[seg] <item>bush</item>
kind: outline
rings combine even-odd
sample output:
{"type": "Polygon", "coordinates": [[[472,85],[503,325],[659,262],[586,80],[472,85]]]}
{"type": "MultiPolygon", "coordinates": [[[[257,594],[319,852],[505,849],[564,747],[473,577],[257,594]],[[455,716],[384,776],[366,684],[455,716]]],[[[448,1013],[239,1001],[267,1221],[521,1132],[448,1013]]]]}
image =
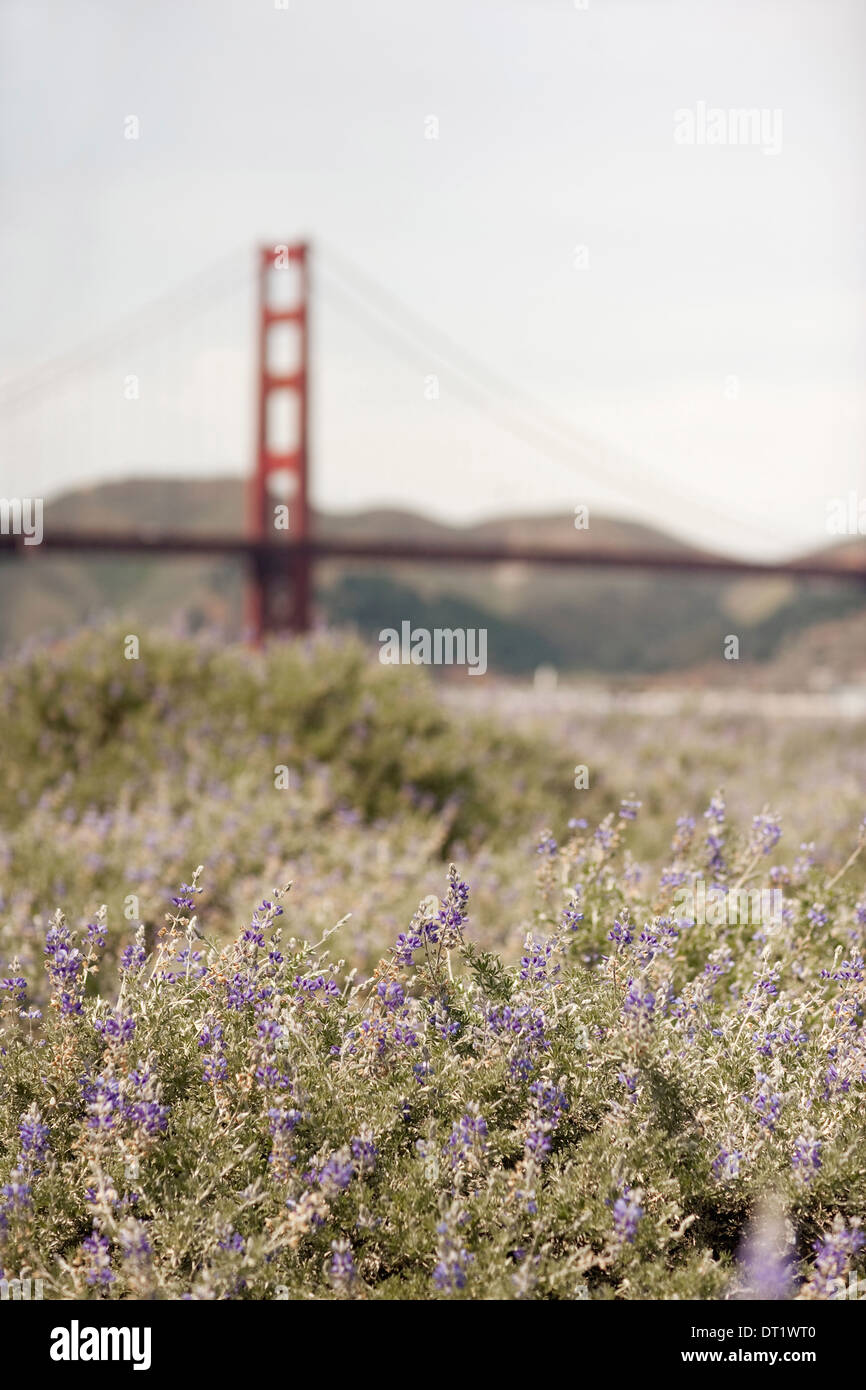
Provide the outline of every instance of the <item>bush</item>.
{"type": "Polygon", "coordinates": [[[285,765],[296,779],[327,769],[329,811],[351,806],[369,823],[415,806],[432,815],[448,815],[448,844],[507,836],[547,799],[562,800],[535,743],[479,718],[466,719],[447,714],[418,670],[379,666],[355,640],[322,636],[303,643],[276,643],[261,654],[163,635],[140,638],[140,659],[123,660],[124,635],[119,631],[85,632],[60,647],[36,650],[0,668],[0,762],[7,794],[0,809],[1,822],[12,827],[48,793],[54,813],[73,819],[84,811],[103,812],[121,800],[134,809],[149,800],[164,773],[172,774],[165,792],[174,811],[183,811],[201,785],[231,790],[252,768],[257,770],[260,793],[273,787],[275,765],[285,765]],[[501,767],[523,770],[517,778],[502,778],[501,767]]]}
{"type": "Polygon", "coordinates": [[[468,888],[452,866],[442,898],[426,897],[366,979],[330,954],[344,926],[301,942],[284,889],[262,900],[227,947],[210,936],[200,869],[180,891],[150,953],[141,927],[120,953],[115,989],[102,969],[110,933],[101,912],[77,934],[56,914],[44,940],[45,979],[25,979],[15,959],[3,970],[0,1087],[0,1263],[7,1278],[27,1268],[53,1297],[718,1298],[741,1292],[832,1298],[862,1263],[860,1224],[866,1211],[866,1144],[861,1117],[866,1066],[863,1027],[865,901],[849,883],[865,834],[840,869],[828,874],[808,851],[770,869],[780,831],[775,816],[762,812],[742,836],[729,827],[723,797],[715,795],[702,824],[680,817],[665,866],[652,886],[641,887],[625,847],[638,806],[630,800],[593,830],[575,823],[561,845],[545,833],[536,853],[536,906],[520,958],[512,966],[473,940],[468,888]],[[783,896],[752,899],[744,921],[743,886],[783,896]]]}

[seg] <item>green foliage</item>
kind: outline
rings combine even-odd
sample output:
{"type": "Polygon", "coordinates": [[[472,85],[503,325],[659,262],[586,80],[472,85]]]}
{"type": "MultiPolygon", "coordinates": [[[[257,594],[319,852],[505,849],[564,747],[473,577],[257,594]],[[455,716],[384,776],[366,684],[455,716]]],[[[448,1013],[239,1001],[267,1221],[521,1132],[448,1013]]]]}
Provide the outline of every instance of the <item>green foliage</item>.
{"type": "MultiPolygon", "coordinates": [[[[479,719],[461,719],[444,713],[421,674],[411,669],[395,671],[371,662],[358,642],[321,637],[304,644],[275,644],[262,655],[159,635],[142,637],[140,659],[123,660],[124,635],[120,629],[81,635],[58,648],[40,649],[4,666],[0,678],[0,760],[7,792],[0,815],[9,826],[51,789],[55,811],[105,810],[122,798],[133,808],[151,797],[161,773],[183,766],[184,777],[167,790],[175,810],[187,805],[190,779],[228,787],[257,765],[262,789],[273,786],[274,765],[285,765],[298,777],[326,768],[331,807],[354,807],[368,823],[414,805],[447,819],[446,843],[505,833],[526,819],[526,784],[512,788],[495,772],[499,764],[540,763],[528,741],[479,719]]],[[[535,801],[554,791],[541,783],[535,801]]]]}
{"type": "MultiPolygon", "coordinates": [[[[0,674],[5,803],[0,931],[0,1270],[42,1278],[51,1297],[266,1298],[726,1298],[778,1282],[797,1298],[834,1298],[863,1263],[858,1224],[866,1217],[863,832],[840,831],[858,787],[816,800],[803,783],[795,814],[822,818],[829,843],[786,850],[769,811],[741,829],[717,793],[704,816],[698,795],[709,770],[777,767],[777,786],[793,785],[784,733],[755,738],[683,723],[677,751],[620,719],[593,725],[602,783],[571,806],[550,797],[550,830],[541,830],[539,787],[557,784],[552,743],[461,716],[410,675],[369,664],[355,645],[322,640],[250,655],[170,641],[143,639],[141,661],[123,661],[121,634],[89,634],[56,651],[28,656],[0,674]],[[722,918],[690,909],[681,895],[702,885],[723,894],[722,918]],[[472,894],[441,858],[458,837],[472,894]],[[742,887],[782,893],[780,912],[741,898],[742,887]],[[612,794],[639,779],[644,807],[612,794]],[[291,767],[291,787],[274,789],[275,764],[291,767]]],[[[808,743],[815,768],[837,753],[823,733],[808,743]]],[[[864,754],[853,734],[840,754],[851,771],[864,754]]]]}

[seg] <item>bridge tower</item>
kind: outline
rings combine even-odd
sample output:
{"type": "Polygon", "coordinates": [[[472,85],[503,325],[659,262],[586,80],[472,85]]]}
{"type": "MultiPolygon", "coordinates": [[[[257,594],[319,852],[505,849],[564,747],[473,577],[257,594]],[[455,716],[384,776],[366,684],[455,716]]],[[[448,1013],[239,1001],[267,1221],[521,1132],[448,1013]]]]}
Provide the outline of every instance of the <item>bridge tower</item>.
{"type": "MultiPolygon", "coordinates": [[[[248,533],[251,539],[273,543],[305,541],[309,536],[308,472],[309,468],[309,244],[283,243],[258,248],[258,320],[256,453],[249,494],[248,533]],[[289,352],[278,353],[280,339],[289,352]]],[[[256,643],[268,632],[304,632],[310,628],[310,559],[287,543],[285,556],[275,551],[256,554],[251,560],[246,621],[256,643]]]]}

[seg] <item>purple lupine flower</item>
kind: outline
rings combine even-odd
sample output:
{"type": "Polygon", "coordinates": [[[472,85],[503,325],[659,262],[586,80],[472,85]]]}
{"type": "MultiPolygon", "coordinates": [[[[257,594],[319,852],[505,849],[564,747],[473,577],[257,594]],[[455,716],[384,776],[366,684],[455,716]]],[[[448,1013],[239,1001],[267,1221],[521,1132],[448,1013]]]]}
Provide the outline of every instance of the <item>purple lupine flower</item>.
{"type": "Polygon", "coordinates": [[[247,1006],[254,1002],[256,995],[256,985],[253,976],[247,972],[236,971],[230,981],[226,982],[227,998],[227,1006],[229,1010],[240,1012],[247,1006]]]}
{"type": "Polygon", "coordinates": [[[745,994],[743,998],[740,1011],[754,1014],[778,995],[778,988],[781,966],[778,962],[769,970],[764,969],[752,972],[755,983],[745,994]]]}
{"type": "Polygon", "coordinates": [[[104,1020],[95,1020],[94,1025],[96,1032],[100,1034],[107,1043],[115,1045],[122,1045],[131,1041],[136,1029],[136,1022],[132,1017],[115,1014],[104,1020]]]}
{"type": "Polygon", "coordinates": [[[41,1114],[33,1104],[22,1117],[19,1124],[20,1149],[19,1162],[19,1169],[25,1169],[32,1174],[38,1173],[48,1152],[50,1132],[49,1127],[42,1123],[41,1114]]]}
{"type": "Polygon", "coordinates": [[[536,854],[541,855],[552,856],[556,855],[558,846],[555,839],[550,831],[545,830],[540,837],[536,847],[536,854]]]}
{"type": "Polygon", "coordinates": [[[401,983],[396,980],[381,980],[377,986],[377,995],[386,1009],[392,1011],[401,1007],[405,999],[405,992],[401,983]]]}
{"type": "Polygon", "coordinates": [[[60,921],[56,921],[48,930],[44,946],[45,964],[54,995],[58,1000],[62,1017],[72,1017],[83,1014],[81,995],[83,977],[84,957],[74,944],[68,928],[60,921]]]}
{"type": "Polygon", "coordinates": [[[748,852],[750,856],[770,854],[781,838],[782,831],[779,823],[780,817],[772,813],[764,813],[753,816],[748,848],[748,852]]]}
{"type": "Polygon", "coordinates": [[[547,1083],[535,1082],[530,1087],[530,1095],[534,1102],[534,1113],[525,1142],[525,1152],[539,1162],[544,1162],[551,1149],[552,1137],[558,1127],[563,1115],[569,1108],[568,1098],[555,1086],[547,1083]]]}
{"type": "Polygon", "coordinates": [[[625,858],[625,862],[622,872],[622,881],[627,885],[632,886],[636,886],[641,883],[645,875],[644,869],[638,864],[633,861],[627,851],[625,858]]]}
{"type": "Polygon", "coordinates": [[[311,997],[321,994],[323,1001],[340,998],[340,991],[335,981],[321,974],[315,977],[296,977],[293,983],[294,988],[302,994],[311,997]]]}
{"type": "Polygon", "coordinates": [[[154,1137],[164,1131],[167,1125],[168,1108],[153,1100],[144,1100],[128,1106],[126,1113],[134,1128],[146,1137],[154,1137]]]}
{"type": "Polygon", "coordinates": [[[368,1174],[374,1171],[378,1155],[378,1151],[373,1139],[372,1131],[367,1127],[363,1127],[360,1134],[350,1139],[350,1148],[359,1174],[368,1174]]]}
{"type": "Polygon", "coordinates": [[[113,1186],[110,1179],[104,1177],[99,1189],[92,1187],[85,1189],[85,1200],[91,1205],[108,1202],[115,1214],[122,1217],[137,1206],[141,1199],[141,1194],[135,1191],[126,1192],[119,1196],[113,1186]]]}
{"type": "MultiPolygon", "coordinates": [[[[822,1098],[826,1101],[834,1099],[849,1092],[851,1083],[850,1079],[842,1074],[832,1061],[825,1072],[825,1084],[822,1098]]],[[[830,1055],[835,1055],[835,1049],[830,1049],[830,1055]]]]}
{"type": "Polygon", "coordinates": [[[0,1187],[0,1195],[3,1199],[0,1209],[4,1227],[7,1217],[17,1212],[23,1212],[31,1206],[32,1184],[20,1170],[16,1170],[11,1174],[9,1182],[0,1187]]]}
{"type": "Polygon", "coordinates": [[[739,1248],[737,1258],[745,1286],[743,1296],[751,1300],[785,1300],[790,1297],[792,1280],[792,1263],[788,1250],[787,1236],[783,1215],[768,1201],[759,1207],[739,1248]]]}
{"type": "Polygon", "coordinates": [[[181,885],[180,893],[176,896],[171,896],[171,901],[175,906],[186,909],[191,910],[195,907],[194,895],[200,893],[204,890],[196,884],[187,884],[185,883],[181,885]]]}
{"type": "Polygon", "coordinates": [[[594,833],[594,841],[605,851],[610,848],[614,841],[614,832],[611,825],[612,816],[608,816],[596,829],[594,833]]]}
{"type": "Polygon", "coordinates": [[[302,1112],[293,1108],[288,1109],[273,1107],[268,1110],[269,1130],[273,1140],[271,1151],[268,1160],[272,1177],[278,1182],[286,1182],[296,1161],[295,1145],[293,1137],[294,1131],[302,1119],[302,1112]]]}
{"type": "Polygon", "coordinates": [[[478,1112],[467,1111],[454,1125],[443,1151],[453,1170],[467,1163],[480,1163],[487,1151],[487,1140],[488,1128],[485,1120],[478,1112]]]}
{"type": "Polygon", "coordinates": [[[626,1091],[627,1097],[632,1104],[637,1104],[638,1097],[636,1093],[639,1077],[638,1073],[629,1073],[622,1071],[617,1073],[617,1080],[625,1087],[626,1091]]]}
{"type": "Polygon", "coordinates": [[[291,1088],[291,1078],[272,1061],[265,1060],[257,1065],[255,1074],[257,1083],[265,1089],[284,1090],[291,1088]]]}
{"type": "Polygon", "coordinates": [[[405,1047],[413,1048],[419,1046],[419,1041],[414,1029],[404,1024],[394,1023],[391,1032],[391,1038],[395,1045],[405,1047]]]}
{"type": "Polygon", "coordinates": [[[795,1142],[792,1158],[792,1168],[804,1185],[808,1185],[812,1180],[822,1165],[822,1161],[820,1155],[822,1146],[819,1140],[800,1135],[795,1142]]]}
{"type": "Polygon", "coordinates": [[[635,1240],[638,1226],[644,1215],[644,1210],[636,1199],[638,1194],[632,1195],[632,1188],[628,1185],[624,1185],[620,1191],[620,1195],[612,1202],[614,1234],[616,1241],[621,1244],[625,1243],[633,1244],[635,1240]]]}
{"type": "Polygon", "coordinates": [[[203,1077],[208,1084],[216,1084],[225,1080],[228,1074],[228,1066],[224,1051],[223,1038],[223,1025],[214,1015],[208,1015],[204,1020],[198,1040],[199,1049],[208,1049],[203,1059],[203,1077]]]}
{"type": "Polygon", "coordinates": [[[640,933],[635,951],[635,955],[639,963],[643,966],[649,965],[654,959],[660,948],[659,938],[654,932],[644,928],[640,933]]]}
{"type": "Polygon", "coordinates": [[[708,867],[715,875],[723,875],[726,868],[724,857],[722,852],[724,847],[724,837],[712,832],[707,835],[706,840],[707,847],[710,853],[708,867]]]}
{"type": "Polygon", "coordinates": [[[101,1233],[94,1223],[92,1234],[84,1239],[82,1246],[85,1258],[86,1280],[89,1285],[101,1285],[106,1286],[114,1281],[116,1277],[111,1269],[110,1243],[107,1237],[101,1233]]]}
{"type": "Polygon", "coordinates": [[[254,917],[252,923],[244,929],[241,935],[242,941],[260,949],[264,949],[266,945],[264,933],[264,925],[254,917]]]}
{"type": "Polygon", "coordinates": [[[87,1116],[87,1124],[90,1129],[102,1133],[115,1130],[120,1126],[124,1117],[124,1104],[120,1081],[114,1076],[98,1075],[94,1081],[84,1078],[82,1084],[87,1116]]]}
{"type": "Polygon", "coordinates": [[[349,1055],[354,1055],[357,1050],[355,1043],[359,1033],[365,1037],[373,1040],[373,1045],[378,1056],[382,1057],[392,1048],[413,1048],[419,1046],[419,1039],[413,1028],[397,1021],[390,1024],[382,1019],[364,1019],[358,1029],[350,1029],[345,1036],[346,1050],[349,1055]]]}
{"type": "Polygon", "coordinates": [[[419,934],[412,932],[410,933],[400,933],[397,938],[395,953],[395,958],[398,963],[410,966],[414,964],[414,952],[422,946],[422,939],[419,934]]]}
{"type": "Polygon", "coordinates": [[[458,933],[466,919],[470,890],[468,885],[460,879],[456,866],[451,864],[448,873],[448,887],[445,898],[440,903],[439,921],[443,929],[452,933],[458,933]]]}
{"type": "Polygon", "coordinates": [[[781,1028],[760,1033],[756,1032],[752,1036],[758,1054],[765,1057],[770,1058],[789,1047],[798,1050],[808,1041],[808,1034],[804,1031],[787,1024],[781,1028]]]}
{"type": "Polygon", "coordinates": [[[142,970],[146,962],[146,953],[144,947],[141,943],[137,942],[126,946],[121,954],[119,965],[120,971],[126,974],[137,974],[142,970]]]}
{"type": "Polygon", "coordinates": [[[273,1018],[266,1018],[259,1022],[257,1026],[257,1035],[259,1039],[267,1043],[274,1042],[283,1035],[283,1030],[281,1025],[273,1018]]]}
{"type": "Polygon", "coordinates": [[[24,1005],[26,998],[26,991],[27,983],[25,978],[17,976],[0,977],[0,994],[9,994],[13,996],[13,1003],[20,1007],[24,1005]]]}
{"type": "Polygon", "coordinates": [[[202,979],[207,972],[207,968],[201,964],[203,957],[203,952],[185,947],[171,961],[168,968],[161,973],[163,978],[168,984],[188,979],[202,979]]]}
{"type": "Polygon", "coordinates": [[[353,1255],[350,1244],[344,1240],[331,1242],[331,1258],[328,1265],[328,1279],[336,1291],[343,1293],[348,1292],[357,1277],[353,1255]]]}
{"type": "Polygon", "coordinates": [[[129,1123],[135,1136],[141,1141],[157,1137],[167,1129],[169,1109],[158,1101],[158,1083],[154,1074],[147,1068],[131,1070],[127,1079],[129,1090],[124,1106],[124,1117],[129,1123]]]}
{"type": "Polygon", "coordinates": [[[792,876],[795,882],[800,881],[806,877],[815,864],[815,843],[802,843],[798,854],[792,866],[792,876]]]}
{"type": "Polygon", "coordinates": [[[690,846],[695,830],[695,819],[690,816],[679,816],[676,822],[676,828],[671,845],[672,851],[678,855],[684,854],[690,846]]]}
{"type": "Polygon", "coordinates": [[[222,1039],[223,1033],[223,1026],[212,1014],[204,1020],[198,1039],[198,1044],[199,1048],[203,1048],[212,1046],[214,1042],[222,1039]]]}
{"type": "Polygon", "coordinates": [[[729,951],[722,949],[723,959],[709,959],[704,967],[703,976],[713,985],[718,982],[722,974],[734,968],[734,961],[729,951]]]}
{"type": "Polygon", "coordinates": [[[758,1086],[757,1094],[752,1098],[745,1094],[744,1098],[757,1112],[761,1126],[774,1133],[780,1114],[783,1102],[783,1096],[772,1091],[770,1078],[765,1074],[759,1072],[756,1078],[758,1086]]]}
{"type": "Polygon", "coordinates": [[[579,924],[584,921],[584,913],[578,910],[577,900],[579,895],[579,890],[575,890],[574,895],[571,902],[564,908],[560,924],[562,930],[566,931],[575,932],[578,928],[579,924]]]}
{"type": "Polygon", "coordinates": [[[712,1164],[712,1173],[716,1180],[720,1182],[731,1180],[739,1176],[740,1165],[744,1158],[744,1153],[733,1146],[729,1148],[722,1146],[712,1164]]]}
{"type": "Polygon", "coordinates": [[[613,941],[622,947],[628,946],[633,941],[633,934],[627,921],[622,921],[615,919],[614,926],[608,934],[608,939],[613,941]]]}
{"type": "Polygon", "coordinates": [[[51,925],[46,935],[44,953],[46,960],[46,969],[53,981],[61,981],[65,983],[73,983],[80,973],[83,961],[80,951],[73,945],[70,930],[62,923],[51,925]]]}
{"type": "Polygon", "coordinates": [[[816,903],[811,907],[807,913],[807,917],[810,923],[814,926],[822,927],[828,924],[829,918],[823,903],[816,903]]]}
{"type": "Polygon", "coordinates": [[[133,1218],[129,1218],[119,1230],[118,1237],[123,1259],[130,1264],[142,1266],[148,1264],[152,1255],[152,1247],[143,1223],[133,1218]]]}
{"type": "MultiPolygon", "coordinates": [[[[521,959],[519,973],[520,979],[531,984],[549,985],[553,981],[547,977],[553,951],[553,946],[552,942],[535,943],[532,938],[528,937],[524,947],[525,954],[521,959]]],[[[559,974],[560,966],[556,965],[550,972],[551,977],[559,974]]]]}
{"type": "Polygon", "coordinates": [[[245,1241],[242,1235],[229,1225],[225,1230],[221,1239],[217,1242],[218,1248],[229,1253],[236,1254],[243,1254],[245,1249],[245,1241]]]}
{"type": "Polygon", "coordinates": [[[508,1066],[512,1076],[524,1078],[533,1071],[541,1054],[549,1050],[551,1044],[546,1035],[546,1020],[543,1011],[526,1006],[515,1007],[504,1005],[490,1010],[487,1015],[487,1023],[494,1035],[506,1037],[512,1042],[512,1051],[508,1066]]]}
{"type": "Polygon", "coordinates": [[[275,905],[269,900],[263,900],[256,912],[266,913],[271,921],[284,914],[284,909],[279,905],[275,905]]]}
{"type": "Polygon", "coordinates": [[[642,801],[631,799],[623,799],[620,806],[619,813],[620,820],[635,821],[642,805],[642,801]]]}
{"type": "Polygon", "coordinates": [[[825,969],[820,972],[822,978],[829,978],[841,983],[850,982],[859,983],[863,981],[866,970],[866,963],[861,956],[855,956],[850,960],[843,960],[837,971],[831,972],[825,969]]]}
{"type": "Polygon", "coordinates": [[[815,1252],[815,1269],[810,1285],[811,1290],[827,1299],[837,1293],[839,1284],[852,1261],[866,1242],[866,1238],[856,1225],[847,1226],[837,1217],[832,1233],[816,1240],[812,1247],[815,1252]]]}
{"type": "Polygon", "coordinates": [[[347,1189],[355,1175],[355,1168],[348,1147],[334,1152],[318,1172],[310,1175],[310,1180],[317,1181],[326,1195],[335,1196],[347,1189]]]}
{"type": "Polygon", "coordinates": [[[87,938],[95,951],[102,950],[106,946],[107,938],[107,927],[104,921],[100,920],[95,922],[87,924],[86,931],[87,938]]]}
{"type": "Polygon", "coordinates": [[[474,1257],[455,1242],[447,1222],[441,1222],[437,1227],[437,1260],[432,1277],[434,1285],[439,1291],[449,1293],[459,1292],[466,1286],[469,1267],[474,1257]]]}
{"type": "Polygon", "coordinates": [[[661,952],[672,957],[675,944],[680,939],[682,923],[667,917],[660,917],[656,925],[656,929],[659,935],[660,946],[661,952]]]}
{"type": "Polygon", "coordinates": [[[640,1026],[648,1025],[652,1020],[656,1009],[657,1001],[656,995],[648,989],[642,993],[638,982],[630,978],[627,985],[627,990],[623,1004],[623,1014],[640,1026]]]}
{"type": "Polygon", "coordinates": [[[429,1018],[430,1024],[437,1034],[446,1042],[460,1034],[460,1022],[451,1016],[448,1006],[440,999],[430,998],[430,1014],[429,1018]]]}

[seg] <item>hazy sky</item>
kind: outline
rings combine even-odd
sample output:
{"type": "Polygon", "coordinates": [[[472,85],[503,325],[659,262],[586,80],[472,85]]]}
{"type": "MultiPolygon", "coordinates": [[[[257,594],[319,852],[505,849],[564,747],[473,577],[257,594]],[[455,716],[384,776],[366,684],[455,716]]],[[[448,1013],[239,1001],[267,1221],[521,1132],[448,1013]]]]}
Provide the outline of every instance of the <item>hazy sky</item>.
{"type": "Polygon", "coordinates": [[[78,483],[137,473],[235,473],[247,469],[252,439],[250,249],[256,241],[309,236],[321,263],[315,312],[314,501],[330,509],[389,502],[464,521],[515,510],[570,510],[581,501],[659,523],[724,550],[768,556],[826,542],[827,500],[854,488],[866,497],[864,172],[866,8],[861,0],[597,0],[357,0],[147,0],[4,0],[0,7],[2,168],[0,376],[8,383],[93,339],[164,294],[162,336],[125,339],[14,410],[0,405],[3,494],[49,495],[78,483]],[[551,456],[503,429],[501,412],[535,418],[523,400],[491,397],[487,415],[470,408],[432,351],[396,352],[347,315],[327,273],[332,246],[470,354],[535,399],[591,447],[551,456]],[[172,296],[204,272],[206,289],[235,290],[190,319],[172,296]],[[764,136],[745,144],[727,114],[746,107],[765,112],[764,136]],[[725,144],[701,143],[701,104],[720,111],[725,144]],[[695,144],[677,142],[675,111],[694,113],[695,144]],[[140,400],[123,399],[124,377],[139,376],[140,400]],[[138,140],[124,138],[129,115],[141,123],[138,140]],[[427,400],[429,375],[439,375],[439,399],[427,400]]]}

